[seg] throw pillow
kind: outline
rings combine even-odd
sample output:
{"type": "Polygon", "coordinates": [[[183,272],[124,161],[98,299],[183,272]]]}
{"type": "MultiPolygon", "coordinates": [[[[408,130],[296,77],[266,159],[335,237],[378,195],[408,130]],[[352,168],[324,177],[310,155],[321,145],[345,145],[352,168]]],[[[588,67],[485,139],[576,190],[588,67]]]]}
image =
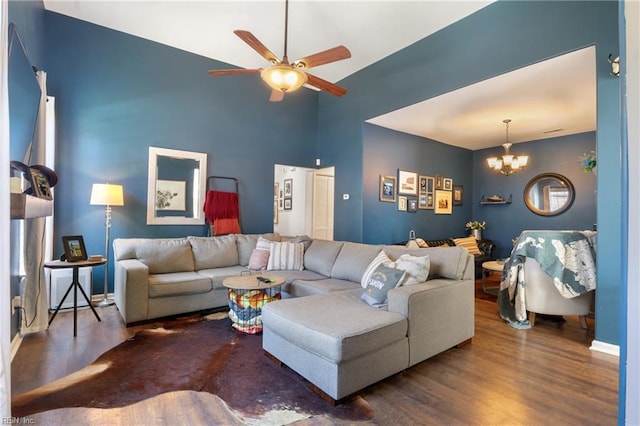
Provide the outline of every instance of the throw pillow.
{"type": "Polygon", "coordinates": [[[268,265],[268,260],[270,256],[270,251],[266,250],[258,249],[253,249],[248,265],[248,269],[253,270],[265,270],[268,265]]]}
{"type": "Polygon", "coordinates": [[[278,242],[271,243],[270,253],[268,261],[267,270],[303,270],[304,247],[304,243],[278,242]]]}
{"type": "Polygon", "coordinates": [[[261,237],[259,237],[256,243],[256,249],[261,250],[265,250],[269,251],[273,242],[265,238],[261,237]]]}
{"type": "Polygon", "coordinates": [[[430,259],[428,255],[419,257],[408,254],[403,254],[395,261],[388,265],[388,266],[402,270],[406,272],[405,278],[399,285],[414,285],[426,281],[428,276],[430,265],[430,259]]]}
{"type": "Polygon", "coordinates": [[[404,277],[406,272],[398,269],[388,267],[380,264],[374,271],[367,282],[365,289],[361,297],[365,302],[372,306],[380,306],[387,303],[387,295],[390,290],[398,286],[404,277]]]}
{"type": "Polygon", "coordinates": [[[380,252],[370,263],[365,270],[361,279],[361,287],[366,288],[368,281],[375,270],[379,265],[388,265],[392,261],[384,251],[380,251],[380,252]]]}
{"type": "Polygon", "coordinates": [[[467,249],[470,254],[475,255],[482,255],[482,254],[477,245],[477,240],[472,236],[468,237],[462,238],[454,238],[453,240],[456,246],[462,247],[467,249]]]}

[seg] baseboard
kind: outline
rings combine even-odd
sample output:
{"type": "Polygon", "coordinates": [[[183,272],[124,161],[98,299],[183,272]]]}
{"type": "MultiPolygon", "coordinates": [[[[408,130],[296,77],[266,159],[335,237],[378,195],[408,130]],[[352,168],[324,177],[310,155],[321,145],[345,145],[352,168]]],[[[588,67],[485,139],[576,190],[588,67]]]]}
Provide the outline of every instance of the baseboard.
{"type": "Polygon", "coordinates": [[[10,362],[12,362],[14,358],[17,353],[20,346],[23,340],[23,339],[20,333],[18,331],[14,337],[11,342],[10,351],[10,362]]]}
{"type": "MultiPolygon", "coordinates": [[[[98,294],[92,294],[91,296],[91,300],[94,304],[104,299],[104,294],[102,293],[98,294]]],[[[108,299],[116,300],[114,298],[114,293],[108,293],[108,299]]]]}
{"type": "Polygon", "coordinates": [[[612,355],[619,357],[620,349],[618,345],[614,345],[607,343],[601,342],[593,339],[590,349],[591,350],[612,355]]]}

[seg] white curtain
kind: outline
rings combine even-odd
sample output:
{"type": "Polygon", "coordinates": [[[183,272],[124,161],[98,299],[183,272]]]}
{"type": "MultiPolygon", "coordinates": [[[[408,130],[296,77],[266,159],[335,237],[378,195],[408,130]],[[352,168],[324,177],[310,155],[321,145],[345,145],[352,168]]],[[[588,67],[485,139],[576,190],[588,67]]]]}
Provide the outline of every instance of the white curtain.
{"type": "MultiPolygon", "coordinates": [[[[26,274],[22,291],[22,305],[24,309],[21,321],[20,330],[22,334],[34,333],[46,330],[48,326],[48,313],[46,283],[43,265],[45,261],[45,251],[46,243],[45,230],[46,218],[36,218],[25,221],[25,270],[26,274]]],[[[42,71],[37,71],[36,76],[41,89],[41,93],[35,132],[29,151],[27,164],[46,164],[46,104],[47,100],[46,81],[46,73],[42,71]]]]}
{"type": "MultiPolygon", "coordinates": [[[[8,179],[0,179],[0,303],[0,353],[0,418],[8,419],[11,414],[10,398],[11,394],[10,365],[10,336],[11,332],[10,325],[10,306],[8,302],[10,298],[10,262],[8,254],[10,250],[10,207],[9,184],[8,179]]],[[[9,123],[8,87],[8,0],[0,0],[0,176],[10,176],[9,123]]]]}

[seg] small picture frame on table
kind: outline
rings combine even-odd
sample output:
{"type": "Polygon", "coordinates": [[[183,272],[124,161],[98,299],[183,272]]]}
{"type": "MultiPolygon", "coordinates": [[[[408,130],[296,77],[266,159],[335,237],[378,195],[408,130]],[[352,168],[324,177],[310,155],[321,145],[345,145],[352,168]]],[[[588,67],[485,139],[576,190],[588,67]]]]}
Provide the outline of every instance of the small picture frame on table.
{"type": "Polygon", "coordinates": [[[66,259],[69,262],[82,261],[87,260],[87,254],[84,242],[83,237],[79,235],[74,236],[62,236],[62,241],[65,253],[66,259]]]}

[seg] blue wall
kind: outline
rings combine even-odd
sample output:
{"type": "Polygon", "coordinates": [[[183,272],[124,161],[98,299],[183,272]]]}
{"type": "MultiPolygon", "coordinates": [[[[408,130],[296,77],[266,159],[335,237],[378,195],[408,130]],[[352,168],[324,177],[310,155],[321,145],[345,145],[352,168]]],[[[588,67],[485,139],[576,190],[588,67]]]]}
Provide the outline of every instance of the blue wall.
{"type": "Polygon", "coordinates": [[[524,171],[508,176],[504,176],[490,170],[486,164],[486,158],[500,155],[505,152],[501,146],[493,148],[475,151],[473,165],[473,220],[487,221],[487,228],[482,235],[496,243],[496,256],[507,257],[510,253],[512,246],[511,240],[519,235],[523,229],[592,229],[596,221],[596,175],[584,173],[578,160],[578,156],[596,149],[596,136],[594,132],[580,134],[515,144],[510,148],[513,154],[529,155],[529,162],[524,171]],[[530,211],[524,203],[523,191],[529,180],[541,173],[558,173],[568,178],[573,184],[575,191],[575,200],[571,208],[558,216],[539,216],[530,211]],[[512,204],[502,205],[480,205],[479,201],[483,195],[487,195],[499,194],[505,199],[512,195],[512,204]]]}
{"type": "Polygon", "coordinates": [[[597,130],[596,134],[599,166],[597,181],[598,188],[607,188],[597,192],[598,242],[599,247],[596,340],[617,345],[620,340],[620,300],[623,264],[622,247],[622,186],[624,179],[621,164],[620,82],[610,75],[609,53],[618,51],[618,2],[574,1],[497,1],[462,20],[342,80],[341,84],[349,89],[348,95],[338,100],[323,94],[319,96],[318,155],[324,163],[336,166],[335,238],[363,242],[364,223],[367,213],[364,206],[363,122],[368,119],[530,64],[591,45],[596,47],[597,130]],[[339,196],[349,192],[351,200],[343,201],[339,196]]]}
{"type": "MultiPolygon", "coordinates": [[[[243,232],[254,233],[272,231],[272,188],[274,163],[311,166],[315,157],[317,93],[303,89],[290,95],[282,103],[269,103],[269,90],[256,76],[212,77],[207,74],[208,69],[229,67],[229,65],[54,13],[46,12],[46,64],[49,94],[56,97],[58,150],[56,167],[60,180],[56,189],[55,212],[55,240],[61,253],[60,235],[83,235],[89,253],[102,253],[104,249],[104,208],[88,205],[92,183],[108,182],[125,186],[125,207],[113,207],[111,237],[172,237],[190,235],[206,235],[205,226],[186,226],[146,225],[147,176],[148,148],[152,146],[208,153],[208,174],[237,177],[239,181],[240,222],[243,232]]],[[[102,291],[102,271],[95,267],[94,291],[102,291]]]]}
{"type": "Polygon", "coordinates": [[[465,224],[471,217],[472,205],[471,192],[473,183],[471,169],[473,155],[470,150],[455,147],[420,137],[394,131],[369,124],[364,124],[364,152],[363,157],[364,171],[363,184],[364,194],[363,241],[367,243],[384,244],[407,241],[411,228],[415,230],[417,236],[426,239],[440,239],[466,235],[465,224]],[[453,206],[451,215],[436,215],[433,210],[419,210],[415,213],[399,211],[397,203],[379,202],[379,178],[380,174],[397,176],[398,168],[416,172],[420,175],[434,176],[439,175],[453,179],[454,185],[462,185],[465,190],[462,206],[453,206]]]}

